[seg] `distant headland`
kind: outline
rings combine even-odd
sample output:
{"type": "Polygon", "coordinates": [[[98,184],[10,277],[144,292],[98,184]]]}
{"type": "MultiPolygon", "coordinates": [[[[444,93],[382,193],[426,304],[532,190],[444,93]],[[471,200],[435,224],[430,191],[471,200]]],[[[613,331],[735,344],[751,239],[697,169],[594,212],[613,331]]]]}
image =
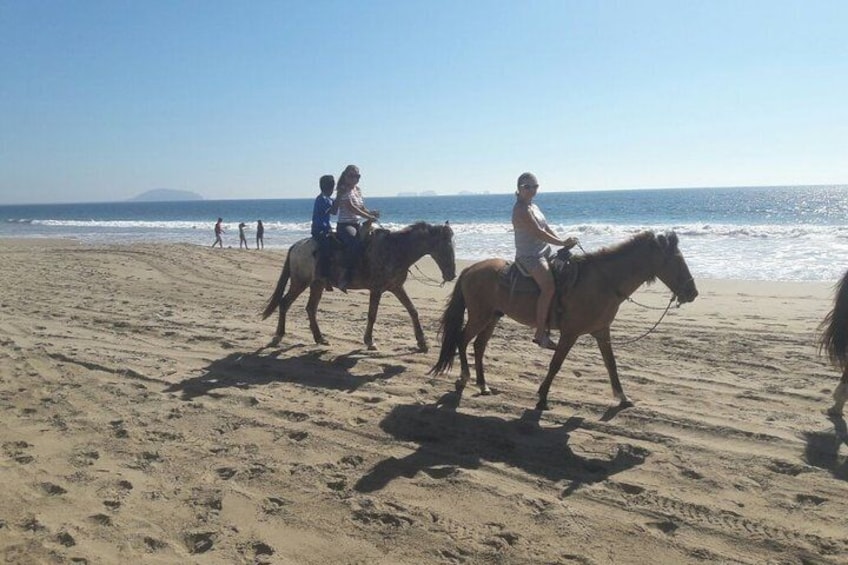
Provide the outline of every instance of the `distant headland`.
{"type": "Polygon", "coordinates": [[[166,201],[188,201],[203,200],[202,196],[194,192],[182,190],[162,189],[155,189],[147,191],[129,199],[131,201],[159,202],[166,201]]]}

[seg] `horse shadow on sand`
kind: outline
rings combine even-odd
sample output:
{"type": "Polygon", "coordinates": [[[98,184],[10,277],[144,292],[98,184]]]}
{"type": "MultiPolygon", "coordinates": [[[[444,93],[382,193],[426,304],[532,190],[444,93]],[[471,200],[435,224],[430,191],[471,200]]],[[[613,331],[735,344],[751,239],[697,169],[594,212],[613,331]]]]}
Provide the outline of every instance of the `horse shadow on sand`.
{"type": "Polygon", "coordinates": [[[848,456],[839,456],[839,450],[842,445],[848,446],[848,427],[842,416],[829,416],[830,420],[834,423],[834,431],[805,432],[806,445],[805,450],[805,460],[810,465],[829,471],[833,477],[848,482],[848,456]]]}
{"type": "Polygon", "coordinates": [[[487,462],[504,464],[552,481],[563,481],[569,483],[561,495],[568,496],[582,486],[602,481],[611,476],[642,464],[649,454],[648,450],[628,444],[616,446],[610,457],[588,457],[575,453],[568,445],[569,433],[581,427],[583,418],[571,417],[559,428],[542,428],[538,422],[542,412],[527,409],[521,418],[511,420],[490,416],[477,416],[456,412],[461,396],[451,391],[433,405],[400,405],[394,408],[380,424],[381,429],[399,440],[418,443],[416,451],[401,459],[390,457],[376,464],[354,487],[358,492],[371,492],[379,490],[398,477],[412,478],[421,472],[435,479],[450,478],[460,469],[478,469],[487,462]]]}
{"type": "Polygon", "coordinates": [[[334,356],[323,351],[310,350],[298,355],[287,356],[302,346],[292,346],[287,348],[270,351],[265,347],[252,352],[234,352],[207,365],[199,376],[187,378],[166,388],[163,393],[181,393],[183,401],[202,396],[217,398],[222,396],[222,389],[232,388],[245,390],[274,383],[295,383],[309,387],[351,392],[368,383],[390,379],[404,372],[406,367],[391,360],[391,354],[378,355],[373,352],[365,353],[358,349],[345,354],[334,356]],[[351,371],[362,358],[383,359],[378,372],[362,375],[352,375],[351,371]]]}

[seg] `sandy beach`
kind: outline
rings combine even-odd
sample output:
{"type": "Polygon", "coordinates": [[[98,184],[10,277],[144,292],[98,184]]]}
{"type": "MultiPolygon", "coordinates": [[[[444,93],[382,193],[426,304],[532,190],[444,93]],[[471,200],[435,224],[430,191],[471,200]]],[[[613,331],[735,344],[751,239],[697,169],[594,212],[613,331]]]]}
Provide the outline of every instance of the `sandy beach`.
{"type": "MultiPolygon", "coordinates": [[[[283,342],[269,347],[277,319],[258,318],[277,280],[285,252],[210,248],[188,245],[82,246],[72,241],[0,239],[0,555],[8,563],[206,563],[363,564],[848,563],[848,436],[845,422],[824,416],[839,375],[816,351],[815,328],[831,306],[832,284],[698,280],[699,299],[671,312],[652,335],[615,348],[624,389],[637,406],[618,412],[595,341],[583,336],[571,353],[550,392],[551,410],[540,414],[532,409],[551,356],[531,344],[532,331],[506,319],[500,324],[485,356],[492,396],[479,396],[471,385],[460,398],[453,392],[455,375],[427,376],[438,354],[437,321],[452,285],[432,286],[437,267],[425,258],[407,286],[430,343],[430,352],[418,353],[408,316],[392,295],[384,296],[375,330],[376,352],[361,345],[369,299],[363,291],[325,293],[318,316],[330,346],[315,346],[307,325],[304,296],[294,305],[283,342]]],[[[649,330],[661,312],[625,303],[613,328],[613,340],[627,341],[649,330]]],[[[659,283],[636,293],[638,302],[663,308],[670,292],[659,283]]]]}

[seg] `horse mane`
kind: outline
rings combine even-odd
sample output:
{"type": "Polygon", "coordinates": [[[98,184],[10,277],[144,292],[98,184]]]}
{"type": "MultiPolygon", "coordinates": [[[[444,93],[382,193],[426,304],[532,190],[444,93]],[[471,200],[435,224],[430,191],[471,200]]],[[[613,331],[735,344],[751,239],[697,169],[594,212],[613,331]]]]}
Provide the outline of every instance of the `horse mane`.
{"type": "Polygon", "coordinates": [[[423,221],[422,220],[398,230],[385,232],[387,236],[394,241],[400,242],[404,242],[413,237],[424,234],[431,236],[440,234],[446,229],[451,229],[447,225],[434,225],[423,221]]]}
{"type": "Polygon", "coordinates": [[[656,234],[652,231],[648,230],[640,233],[634,236],[630,239],[612,246],[603,248],[599,250],[580,255],[573,256],[572,260],[576,262],[588,262],[601,261],[614,258],[629,252],[634,248],[642,246],[646,244],[655,242],[657,238],[656,234]]]}
{"type": "Polygon", "coordinates": [[[391,233],[398,235],[412,232],[423,231],[429,231],[433,226],[423,221],[419,221],[415,223],[405,227],[401,229],[391,233]]]}

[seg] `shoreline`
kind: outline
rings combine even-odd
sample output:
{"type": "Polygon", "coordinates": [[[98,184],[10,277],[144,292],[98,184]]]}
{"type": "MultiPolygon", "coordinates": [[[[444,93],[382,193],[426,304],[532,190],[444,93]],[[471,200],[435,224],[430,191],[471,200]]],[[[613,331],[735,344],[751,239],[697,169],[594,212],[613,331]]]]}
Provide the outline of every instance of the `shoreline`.
{"type": "MultiPolygon", "coordinates": [[[[0,240],[0,419],[0,553],[9,563],[84,560],[90,563],[138,562],[305,563],[614,563],[797,562],[838,563],[848,561],[848,439],[844,422],[823,416],[840,375],[816,350],[815,330],[832,305],[833,282],[698,280],[699,299],[672,311],[651,335],[632,344],[616,345],[649,329],[660,313],[625,302],[613,326],[613,342],[623,386],[636,407],[617,409],[597,346],[589,336],[579,339],[551,387],[549,412],[535,412],[536,391],[551,358],[530,343],[533,331],[506,319],[499,324],[484,357],[492,396],[480,396],[471,382],[460,399],[452,390],[459,369],[438,378],[427,374],[438,354],[438,320],[453,283],[438,287],[412,276],[406,287],[420,317],[431,350],[418,353],[407,313],[393,296],[383,296],[375,327],[376,352],[362,346],[369,297],[362,291],[325,293],[318,318],[330,346],[314,345],[307,324],[304,295],[293,304],[283,342],[270,347],[276,321],[257,317],[278,279],[285,250],[219,250],[193,244],[80,244],[65,240],[0,240]]],[[[659,282],[634,294],[642,304],[664,306],[670,292],[659,282]]],[[[427,257],[418,264],[427,278],[437,276],[435,264],[427,257]]]]}

